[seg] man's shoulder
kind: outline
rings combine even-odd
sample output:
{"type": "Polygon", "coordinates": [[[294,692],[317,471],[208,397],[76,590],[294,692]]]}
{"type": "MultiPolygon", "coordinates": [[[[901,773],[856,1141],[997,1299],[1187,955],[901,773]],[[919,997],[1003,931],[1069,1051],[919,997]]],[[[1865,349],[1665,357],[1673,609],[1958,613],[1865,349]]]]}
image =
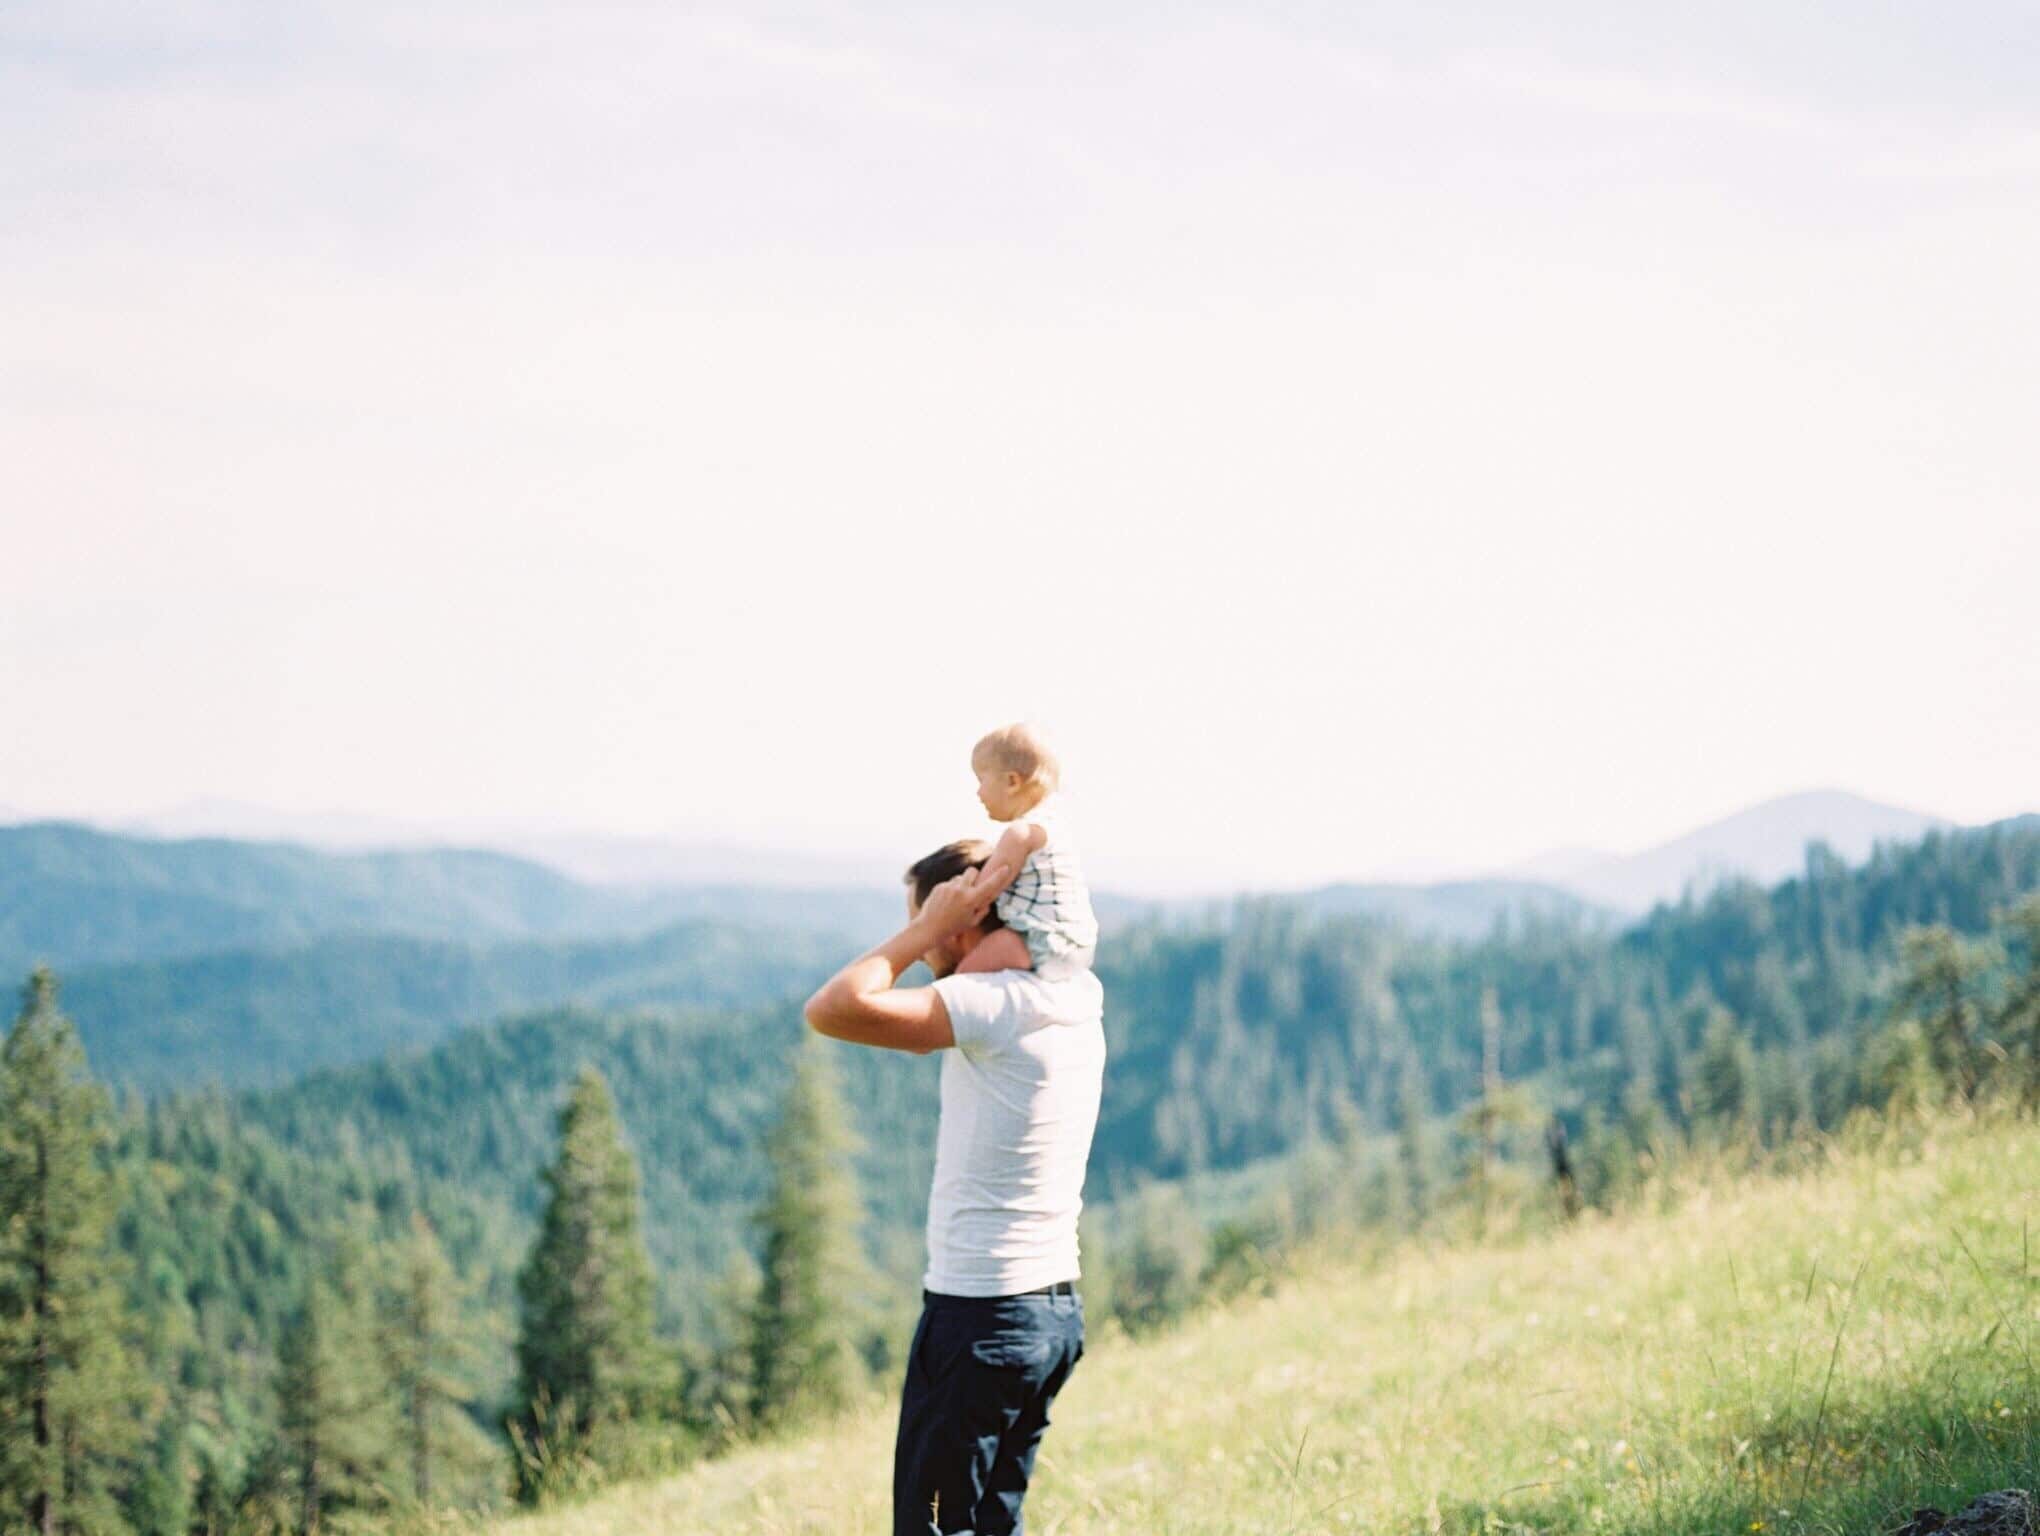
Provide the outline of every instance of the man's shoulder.
{"type": "Polygon", "coordinates": [[[1081,1023],[1102,1016],[1103,988],[1094,974],[1087,970],[1046,978],[1026,969],[951,974],[935,983],[953,1017],[960,1009],[983,1016],[1001,1012],[1020,1020],[1059,1018],[1081,1023]]]}

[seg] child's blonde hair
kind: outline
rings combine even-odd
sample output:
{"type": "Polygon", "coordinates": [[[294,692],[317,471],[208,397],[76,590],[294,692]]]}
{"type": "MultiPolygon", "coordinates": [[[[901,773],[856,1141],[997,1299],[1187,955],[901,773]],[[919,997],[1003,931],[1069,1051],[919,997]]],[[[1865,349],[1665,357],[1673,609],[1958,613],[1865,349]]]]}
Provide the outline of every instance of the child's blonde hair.
{"type": "Polygon", "coordinates": [[[982,736],[972,749],[971,760],[974,765],[986,763],[1000,770],[1018,773],[1025,781],[1041,786],[1045,792],[1056,792],[1060,783],[1059,761],[1041,733],[1034,727],[1023,722],[1001,727],[982,736]]]}

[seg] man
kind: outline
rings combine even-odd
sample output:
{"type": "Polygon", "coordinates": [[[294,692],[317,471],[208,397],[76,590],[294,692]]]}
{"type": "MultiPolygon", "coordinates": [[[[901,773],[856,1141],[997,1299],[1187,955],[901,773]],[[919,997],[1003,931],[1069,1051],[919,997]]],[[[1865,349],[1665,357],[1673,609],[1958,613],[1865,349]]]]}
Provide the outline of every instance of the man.
{"type": "Polygon", "coordinates": [[[1098,1110],[1104,1060],[1101,986],[1088,970],[1048,979],[1016,969],[957,975],[958,964],[999,922],[985,910],[1001,870],[986,871],[989,845],[965,840],[937,850],[907,870],[909,922],[888,941],[843,968],[808,1000],[804,1014],[815,1031],[852,1043],[944,1055],[936,1158],[929,1202],[924,1306],[908,1358],[894,1458],[894,1536],[1019,1536],[1022,1501],[1052,1402],[1084,1350],[1076,1232],[1083,1180],[1098,1110]],[[895,990],[897,977],[918,959],[938,978],[931,986],[895,990]]]}

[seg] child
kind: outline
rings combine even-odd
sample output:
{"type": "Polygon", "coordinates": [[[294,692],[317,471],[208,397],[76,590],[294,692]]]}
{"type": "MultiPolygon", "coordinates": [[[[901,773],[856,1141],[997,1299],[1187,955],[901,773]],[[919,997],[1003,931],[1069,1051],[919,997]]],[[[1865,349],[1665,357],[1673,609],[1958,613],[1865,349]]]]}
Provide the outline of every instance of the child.
{"type": "Polygon", "coordinates": [[[986,889],[1004,926],[975,945],[959,968],[963,973],[1027,968],[1045,976],[1091,968],[1098,932],[1087,886],[1056,796],[1061,773],[1055,756],[1035,729],[1018,723],[989,733],[973,747],[971,763],[978,780],[978,797],[990,818],[1008,825],[985,868],[1005,871],[986,889]]]}

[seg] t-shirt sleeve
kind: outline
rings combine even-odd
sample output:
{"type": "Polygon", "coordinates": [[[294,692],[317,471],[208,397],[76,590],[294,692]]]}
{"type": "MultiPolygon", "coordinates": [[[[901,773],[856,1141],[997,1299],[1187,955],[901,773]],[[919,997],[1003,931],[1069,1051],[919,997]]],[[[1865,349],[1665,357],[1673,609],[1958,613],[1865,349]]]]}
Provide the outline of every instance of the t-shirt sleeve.
{"type": "Polygon", "coordinates": [[[1009,987],[1003,983],[998,973],[949,975],[933,982],[946,1007],[957,1047],[968,1051],[1002,1046],[1010,1040],[1014,1028],[1015,1012],[1009,987]]]}

